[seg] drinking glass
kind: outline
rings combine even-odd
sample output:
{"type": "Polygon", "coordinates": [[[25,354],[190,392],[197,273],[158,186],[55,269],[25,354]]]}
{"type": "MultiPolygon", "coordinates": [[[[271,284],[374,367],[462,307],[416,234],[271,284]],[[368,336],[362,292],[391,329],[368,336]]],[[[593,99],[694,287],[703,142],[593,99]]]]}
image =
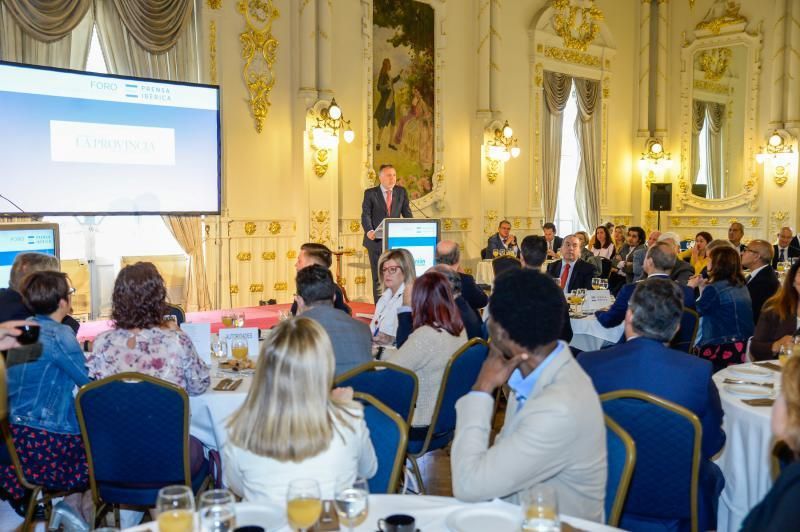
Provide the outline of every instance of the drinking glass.
{"type": "Polygon", "coordinates": [[[248,357],[248,344],[246,340],[239,338],[235,338],[231,343],[231,354],[234,359],[239,360],[246,360],[248,357]]]}
{"type": "Polygon", "coordinates": [[[495,249],[493,251],[493,257],[498,257],[500,253],[499,250],[495,249]]]}
{"type": "Polygon", "coordinates": [[[158,514],[157,520],[160,532],[193,532],[194,526],[194,496],[192,490],[188,486],[178,485],[163,487],[158,493],[156,507],[158,514]]]}
{"type": "Polygon", "coordinates": [[[222,322],[224,327],[231,327],[233,326],[234,318],[235,320],[234,314],[227,312],[223,312],[222,315],[222,322]]]}
{"type": "Polygon", "coordinates": [[[290,317],[290,312],[285,310],[279,310],[278,318],[281,322],[289,319],[290,317]]]}
{"type": "Polygon", "coordinates": [[[352,481],[349,476],[337,479],[335,498],[335,505],[339,517],[340,523],[348,528],[349,532],[353,532],[354,527],[359,525],[365,521],[368,513],[368,501],[369,493],[368,484],[366,480],[362,478],[358,478],[352,481]]]}
{"type": "Polygon", "coordinates": [[[287,492],[287,516],[291,528],[305,532],[318,521],[322,511],[322,506],[319,483],[315,480],[309,479],[298,479],[290,482],[287,492]]]}
{"type": "Polygon", "coordinates": [[[794,345],[790,344],[785,344],[780,347],[778,359],[781,366],[785,365],[785,364],[789,357],[793,356],[794,345]]]}
{"type": "Polygon", "coordinates": [[[212,358],[216,359],[218,363],[228,358],[228,350],[227,343],[224,341],[216,340],[211,342],[211,352],[212,358]]]}
{"type": "Polygon", "coordinates": [[[592,278],[591,281],[591,285],[593,290],[600,290],[601,288],[601,278],[592,278]]]}
{"type": "Polygon", "coordinates": [[[163,325],[170,328],[177,328],[178,326],[177,318],[176,316],[171,314],[167,314],[162,317],[163,325]]]}
{"type": "Polygon", "coordinates": [[[234,530],[236,526],[236,519],[234,505],[235,500],[231,492],[225,489],[215,489],[204,492],[200,497],[199,506],[200,524],[201,532],[230,532],[234,530]]]}
{"type": "Polygon", "coordinates": [[[521,501],[524,512],[524,518],[522,530],[526,532],[556,532],[560,531],[560,524],[557,501],[557,496],[554,488],[551,486],[540,484],[522,493],[521,501]]]}
{"type": "Polygon", "coordinates": [[[601,278],[600,281],[600,285],[602,290],[607,290],[608,288],[608,280],[606,279],[601,278]]]}
{"type": "Polygon", "coordinates": [[[244,327],[245,323],[245,313],[243,312],[241,313],[236,313],[232,316],[234,316],[234,321],[233,323],[235,327],[240,328],[244,327]]]}

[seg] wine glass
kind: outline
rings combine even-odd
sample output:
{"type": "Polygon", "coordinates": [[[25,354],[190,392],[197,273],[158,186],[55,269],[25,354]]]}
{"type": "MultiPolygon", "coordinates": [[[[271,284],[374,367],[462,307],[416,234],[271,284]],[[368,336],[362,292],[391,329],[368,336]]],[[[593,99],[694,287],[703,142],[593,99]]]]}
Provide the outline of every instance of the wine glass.
{"type": "Polygon", "coordinates": [[[362,478],[358,478],[353,481],[349,476],[337,478],[335,497],[335,504],[339,519],[341,524],[348,527],[349,532],[353,532],[354,527],[359,525],[365,521],[368,513],[368,504],[369,490],[367,481],[362,478]]]}
{"type": "Polygon", "coordinates": [[[241,313],[234,313],[234,318],[233,325],[238,328],[243,328],[245,324],[245,313],[243,312],[241,313]]]}
{"type": "Polygon", "coordinates": [[[495,258],[499,256],[500,253],[498,249],[494,249],[492,253],[495,258]]]}
{"type": "Polygon", "coordinates": [[[545,484],[539,484],[524,492],[521,498],[522,505],[524,512],[523,531],[549,532],[556,532],[560,530],[560,524],[557,500],[557,495],[553,487],[545,484]]]}
{"type": "Polygon", "coordinates": [[[158,514],[157,520],[160,532],[193,532],[194,526],[194,495],[190,487],[181,485],[174,485],[162,488],[158,493],[156,506],[158,514]]]}
{"type": "Polygon", "coordinates": [[[591,285],[593,290],[600,290],[601,288],[601,283],[600,285],[601,278],[596,277],[591,279],[591,285]]]}
{"type": "Polygon", "coordinates": [[[237,360],[246,360],[248,357],[248,343],[246,339],[240,338],[234,338],[231,343],[231,353],[233,358],[237,360]]]}
{"type": "Polygon", "coordinates": [[[233,314],[229,312],[223,312],[222,315],[222,322],[224,327],[228,328],[233,326],[234,320],[235,319],[234,314],[233,314]]]}
{"type": "Polygon", "coordinates": [[[608,279],[601,278],[600,281],[600,286],[602,290],[607,290],[608,288],[608,279]]]}
{"type": "Polygon", "coordinates": [[[220,362],[224,361],[228,356],[228,347],[226,341],[221,341],[218,339],[211,342],[211,352],[212,358],[220,362]]]}
{"type": "Polygon", "coordinates": [[[290,482],[287,492],[287,515],[290,526],[295,529],[305,532],[318,521],[322,511],[322,506],[319,483],[315,480],[309,479],[298,479],[290,482]]]}
{"type": "Polygon", "coordinates": [[[201,532],[230,532],[234,530],[236,526],[236,518],[234,506],[235,501],[231,492],[225,489],[215,489],[204,492],[200,497],[199,504],[200,526],[201,532]]]}

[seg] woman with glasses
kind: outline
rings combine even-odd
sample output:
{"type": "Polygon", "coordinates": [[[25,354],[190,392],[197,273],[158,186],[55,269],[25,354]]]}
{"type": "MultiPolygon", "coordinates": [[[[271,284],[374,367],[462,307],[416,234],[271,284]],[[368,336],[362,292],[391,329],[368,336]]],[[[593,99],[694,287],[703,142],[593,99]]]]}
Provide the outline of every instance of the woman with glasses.
{"type": "Polygon", "coordinates": [[[800,307],[800,261],[796,261],[786,275],[778,292],[764,303],[750,346],[751,357],[758,360],[777,359],[782,346],[793,345],[793,339],[800,327],[799,313],[800,307]]]}
{"type": "MultiPolygon", "coordinates": [[[[85,489],[88,483],[88,472],[84,448],[74,407],[73,390],[89,382],[83,352],[71,328],[60,323],[71,309],[70,297],[73,292],[65,273],[54,271],[38,271],[23,278],[19,288],[23,302],[34,315],[32,321],[39,325],[39,342],[42,348],[41,355],[37,359],[10,366],[7,371],[9,415],[12,436],[27,479],[53,490],[68,491],[85,489]]],[[[0,465],[0,493],[20,515],[24,515],[29,492],[19,484],[14,469],[6,465],[0,465]]],[[[80,495],[73,506],[80,509],[80,495]]]]}
{"type": "Polygon", "coordinates": [[[380,345],[394,345],[398,324],[397,311],[402,305],[404,291],[406,286],[414,282],[415,276],[414,258],[406,249],[393,249],[384,252],[379,259],[378,265],[382,294],[376,303],[375,312],[370,325],[374,343],[380,345]]]}

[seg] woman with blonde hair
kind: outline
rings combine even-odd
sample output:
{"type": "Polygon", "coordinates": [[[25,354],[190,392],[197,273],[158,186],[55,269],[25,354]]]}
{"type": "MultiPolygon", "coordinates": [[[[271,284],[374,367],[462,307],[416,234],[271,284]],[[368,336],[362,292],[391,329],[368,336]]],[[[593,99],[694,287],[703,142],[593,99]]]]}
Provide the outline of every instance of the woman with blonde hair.
{"type": "Polygon", "coordinates": [[[416,278],[414,260],[410,252],[404,249],[399,248],[385,251],[380,257],[378,263],[379,277],[383,293],[376,303],[375,311],[370,325],[374,343],[380,345],[389,345],[394,344],[398,325],[397,312],[403,301],[403,295],[406,285],[411,285],[416,278]]]}
{"type": "Polygon", "coordinates": [[[800,455],[800,357],[795,356],[789,358],[783,368],[781,377],[782,383],[781,392],[775,401],[772,411],[772,431],[776,440],[783,441],[792,453],[792,461],[781,472],[770,490],[761,502],[753,508],[745,519],[741,527],[742,532],[795,530],[800,520],[800,455]]]}
{"type": "Polygon", "coordinates": [[[377,461],[360,404],[352,400],[352,389],[338,389],[331,392],[335,365],[332,346],[326,331],[312,319],[298,317],[281,322],[272,331],[260,353],[255,374],[244,403],[228,422],[228,439],[223,448],[225,482],[231,490],[248,501],[284,501],[289,483],[297,479],[314,479],[319,482],[323,499],[333,499],[337,479],[373,476],[377,469],[377,461]]]}

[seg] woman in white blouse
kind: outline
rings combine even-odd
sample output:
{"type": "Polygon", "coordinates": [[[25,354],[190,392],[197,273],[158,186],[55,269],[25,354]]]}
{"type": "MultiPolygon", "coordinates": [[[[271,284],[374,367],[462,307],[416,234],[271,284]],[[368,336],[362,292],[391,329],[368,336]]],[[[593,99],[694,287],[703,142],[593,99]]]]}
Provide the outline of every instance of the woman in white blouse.
{"type": "Polygon", "coordinates": [[[614,255],[615,251],[615,247],[608,230],[605,226],[601,225],[596,228],[591,251],[593,255],[608,259],[610,260],[614,255]]]}
{"type": "Polygon", "coordinates": [[[362,477],[369,478],[377,472],[377,461],[360,404],[352,400],[352,388],[331,390],[335,365],[332,346],[326,331],[312,319],[299,317],[287,320],[276,326],[261,351],[251,386],[243,405],[231,418],[228,424],[228,439],[223,449],[225,483],[235,493],[248,501],[265,501],[284,503],[289,482],[296,479],[314,479],[319,482],[323,499],[333,499],[337,479],[362,477]]]}
{"type": "Polygon", "coordinates": [[[374,315],[370,325],[374,344],[389,345],[394,344],[398,325],[397,318],[397,311],[402,305],[404,291],[406,284],[413,283],[416,276],[413,256],[406,249],[392,249],[383,253],[378,262],[378,269],[380,273],[380,279],[383,292],[376,304],[374,315]]]}

